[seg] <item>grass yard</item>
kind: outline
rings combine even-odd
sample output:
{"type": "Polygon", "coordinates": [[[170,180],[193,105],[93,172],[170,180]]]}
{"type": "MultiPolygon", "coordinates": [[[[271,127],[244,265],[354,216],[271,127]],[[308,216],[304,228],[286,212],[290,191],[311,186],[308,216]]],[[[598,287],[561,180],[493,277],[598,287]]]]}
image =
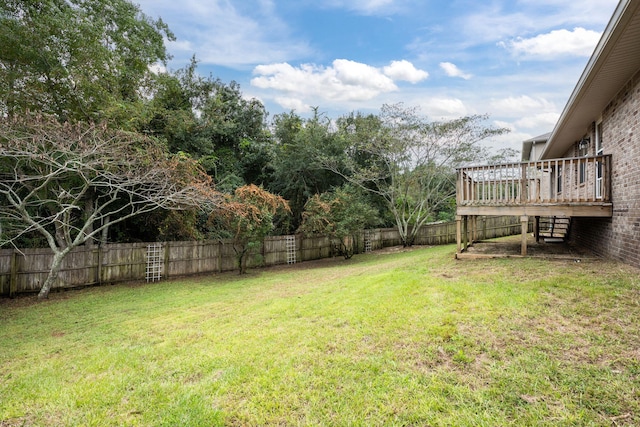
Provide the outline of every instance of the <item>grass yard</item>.
{"type": "Polygon", "coordinates": [[[120,285],[53,294],[48,302],[35,304],[31,298],[0,301],[0,427],[60,425],[105,426],[213,426],[217,425],[352,426],[605,426],[640,425],[640,279],[636,269],[605,261],[576,262],[521,259],[454,261],[452,245],[401,252],[360,255],[349,261],[338,259],[253,271],[243,277],[233,274],[194,278],[152,284],[120,285]]]}

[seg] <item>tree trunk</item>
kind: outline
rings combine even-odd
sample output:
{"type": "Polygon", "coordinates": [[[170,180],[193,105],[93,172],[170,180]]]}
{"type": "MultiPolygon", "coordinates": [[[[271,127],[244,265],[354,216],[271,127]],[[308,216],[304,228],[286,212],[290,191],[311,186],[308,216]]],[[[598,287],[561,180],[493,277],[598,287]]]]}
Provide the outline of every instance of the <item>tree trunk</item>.
{"type": "Polygon", "coordinates": [[[419,228],[418,226],[414,226],[413,228],[412,226],[411,232],[407,231],[407,236],[406,240],[405,247],[412,247],[416,239],[417,233],[419,228]]]}
{"type": "Polygon", "coordinates": [[[239,250],[234,243],[233,248],[236,254],[236,258],[238,263],[239,273],[241,275],[245,273],[246,261],[246,256],[245,256],[248,250],[244,245],[240,246],[239,250]]]}
{"type": "Polygon", "coordinates": [[[58,247],[62,248],[66,248],[67,247],[69,243],[65,237],[63,221],[56,221],[55,226],[55,239],[58,247]]]}
{"type": "MultiPolygon", "coordinates": [[[[107,224],[102,230],[100,240],[100,245],[102,245],[106,244],[108,240],[108,235],[109,227],[107,224]]],[[[110,221],[110,216],[107,215],[106,218],[103,223],[105,222],[108,224],[110,221]]]]}
{"type": "Polygon", "coordinates": [[[408,230],[408,226],[402,223],[398,222],[397,225],[400,239],[403,246],[404,247],[410,246],[409,241],[408,230]]]}
{"type": "Polygon", "coordinates": [[[53,284],[56,280],[60,271],[62,266],[62,262],[64,258],[67,254],[69,250],[63,250],[65,251],[55,252],[51,266],[50,271],[38,295],[39,300],[47,299],[51,288],[53,284]]]}
{"type": "MultiPolygon", "coordinates": [[[[94,205],[92,196],[93,192],[89,189],[88,194],[85,200],[84,213],[85,217],[89,218],[93,215],[94,211],[94,205]]],[[[85,236],[90,235],[94,231],[93,222],[92,220],[88,225],[85,232],[85,236]]],[[[89,248],[94,246],[94,237],[88,238],[85,237],[85,246],[89,248]]],[[[85,223],[89,220],[85,219],[85,223]]]]}
{"type": "Polygon", "coordinates": [[[244,253],[240,255],[239,262],[239,274],[241,275],[245,273],[245,255],[244,253]]]}

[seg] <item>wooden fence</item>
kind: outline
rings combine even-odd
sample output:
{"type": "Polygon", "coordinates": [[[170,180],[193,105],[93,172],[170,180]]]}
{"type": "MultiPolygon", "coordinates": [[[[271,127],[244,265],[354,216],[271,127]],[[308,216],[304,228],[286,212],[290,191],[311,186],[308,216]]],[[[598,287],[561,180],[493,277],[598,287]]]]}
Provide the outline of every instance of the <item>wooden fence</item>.
{"type": "MultiPolygon", "coordinates": [[[[147,248],[155,243],[128,243],[124,244],[109,244],[98,247],[79,247],[72,251],[65,259],[57,281],[51,288],[54,290],[131,281],[147,280],[148,265],[147,248]]],[[[160,270],[162,279],[200,274],[218,273],[238,269],[232,241],[183,241],[161,243],[160,270]]],[[[47,276],[53,255],[49,248],[32,249],[0,249],[0,296],[11,296],[21,293],[37,292],[47,276]]],[[[308,237],[296,235],[294,249],[288,248],[286,236],[267,237],[259,248],[248,255],[247,267],[269,266],[289,263],[293,254],[296,263],[334,256],[335,251],[329,237],[308,237]]],[[[352,243],[356,253],[400,245],[400,237],[396,228],[366,230],[352,243]]],[[[479,239],[487,239],[521,233],[519,217],[480,217],[478,225],[479,239]]],[[[440,223],[423,226],[418,233],[415,245],[438,245],[456,242],[456,223],[440,223]]]]}

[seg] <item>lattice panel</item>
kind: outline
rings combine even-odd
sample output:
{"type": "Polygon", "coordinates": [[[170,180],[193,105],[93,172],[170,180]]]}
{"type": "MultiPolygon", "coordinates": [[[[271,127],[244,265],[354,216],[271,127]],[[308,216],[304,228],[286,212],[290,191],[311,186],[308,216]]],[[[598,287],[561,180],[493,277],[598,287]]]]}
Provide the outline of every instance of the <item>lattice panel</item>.
{"type": "Polygon", "coordinates": [[[364,237],[364,249],[365,253],[373,251],[372,250],[372,238],[371,233],[367,230],[365,230],[364,237]]]}
{"type": "Polygon", "coordinates": [[[295,235],[293,236],[286,236],[286,243],[287,259],[287,263],[290,264],[295,264],[296,262],[296,240],[295,235]]]}
{"type": "Polygon", "coordinates": [[[161,244],[153,244],[147,246],[147,254],[146,277],[146,282],[151,282],[160,281],[162,274],[162,270],[164,262],[164,253],[163,248],[161,244]]]}

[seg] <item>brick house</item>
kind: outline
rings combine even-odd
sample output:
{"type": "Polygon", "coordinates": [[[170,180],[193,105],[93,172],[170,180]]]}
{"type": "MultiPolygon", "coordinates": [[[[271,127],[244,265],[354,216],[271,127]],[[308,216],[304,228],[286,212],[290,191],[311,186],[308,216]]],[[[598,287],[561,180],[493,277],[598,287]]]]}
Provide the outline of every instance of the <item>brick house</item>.
{"type": "Polygon", "coordinates": [[[457,195],[458,250],[459,257],[474,238],[476,218],[481,215],[519,215],[522,223],[522,255],[527,255],[526,230],[530,216],[534,218],[535,233],[538,238],[559,225],[560,220],[570,224],[566,238],[599,254],[640,267],[640,0],[621,0],[614,13],[551,134],[523,142],[523,163],[462,168],[458,170],[457,195]],[[547,139],[543,149],[534,154],[530,152],[540,139],[547,139]]]}

